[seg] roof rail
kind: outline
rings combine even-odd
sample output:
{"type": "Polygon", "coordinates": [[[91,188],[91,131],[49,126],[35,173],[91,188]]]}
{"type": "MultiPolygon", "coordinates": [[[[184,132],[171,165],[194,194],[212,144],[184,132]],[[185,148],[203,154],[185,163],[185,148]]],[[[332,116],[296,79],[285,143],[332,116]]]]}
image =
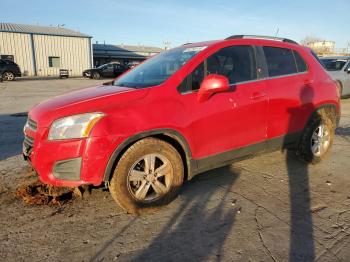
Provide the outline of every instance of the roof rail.
{"type": "Polygon", "coordinates": [[[234,35],[225,39],[225,40],[240,39],[257,39],[272,40],[284,42],[295,44],[299,44],[298,43],[292,40],[285,38],[276,37],[270,36],[252,35],[234,35]]]}

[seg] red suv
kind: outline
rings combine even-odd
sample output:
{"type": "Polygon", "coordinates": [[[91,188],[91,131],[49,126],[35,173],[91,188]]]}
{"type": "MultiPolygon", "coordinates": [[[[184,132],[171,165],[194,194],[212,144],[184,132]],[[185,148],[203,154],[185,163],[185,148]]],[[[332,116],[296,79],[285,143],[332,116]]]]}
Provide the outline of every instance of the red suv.
{"type": "Polygon", "coordinates": [[[330,150],[340,113],[339,95],[336,83],[332,80],[310,50],[288,39],[251,36],[233,36],[223,40],[187,44],[162,53],[148,60],[117,78],[112,85],[104,85],[80,90],[45,101],[31,109],[25,128],[24,155],[38,173],[42,182],[56,186],[78,186],[86,184],[99,185],[104,183],[108,186],[113,197],[122,207],[130,212],[139,212],[167,203],[173,199],[183,182],[204,171],[228,164],[235,159],[258,153],[281,149],[294,149],[302,160],[315,163],[325,157],[330,150]]]}

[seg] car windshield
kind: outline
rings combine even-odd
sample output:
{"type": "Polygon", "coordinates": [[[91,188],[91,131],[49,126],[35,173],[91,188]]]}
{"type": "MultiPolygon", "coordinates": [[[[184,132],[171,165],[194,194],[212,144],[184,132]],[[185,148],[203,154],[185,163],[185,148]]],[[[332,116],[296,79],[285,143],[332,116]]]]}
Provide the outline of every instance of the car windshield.
{"type": "Polygon", "coordinates": [[[115,81],[113,85],[131,87],[136,88],[149,87],[159,85],[165,81],[193,57],[198,53],[206,48],[206,46],[202,46],[198,47],[181,47],[166,51],[154,57],[149,59],[136,67],[115,81]]]}
{"type": "Polygon", "coordinates": [[[339,71],[343,68],[346,63],[346,60],[330,59],[322,59],[322,62],[324,66],[327,71],[339,71]]]}
{"type": "Polygon", "coordinates": [[[108,64],[104,64],[98,67],[97,68],[97,69],[101,69],[105,68],[108,64]]]}

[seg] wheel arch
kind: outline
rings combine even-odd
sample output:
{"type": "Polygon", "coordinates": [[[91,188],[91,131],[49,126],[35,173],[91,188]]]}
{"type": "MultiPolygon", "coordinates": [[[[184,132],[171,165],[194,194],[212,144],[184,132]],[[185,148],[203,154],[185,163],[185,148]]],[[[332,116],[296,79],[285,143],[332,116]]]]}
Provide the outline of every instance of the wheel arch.
{"type": "Polygon", "coordinates": [[[2,76],[6,73],[8,72],[13,74],[15,78],[15,72],[12,70],[7,69],[3,71],[2,70],[2,74],[1,72],[2,76]]]}
{"type": "Polygon", "coordinates": [[[340,118],[340,113],[339,115],[338,109],[336,105],[332,103],[326,103],[318,106],[311,114],[308,119],[304,128],[305,131],[305,129],[312,120],[312,118],[316,116],[321,110],[325,110],[327,113],[332,115],[332,121],[335,121],[335,126],[338,126],[340,118]]]}
{"type": "Polygon", "coordinates": [[[182,159],[184,165],[185,177],[186,181],[190,176],[192,168],[192,156],[191,151],[189,145],[183,135],[177,131],[172,129],[158,129],[156,130],[148,131],[139,133],[130,137],[124,141],[116,148],[112,154],[109,159],[104,173],[103,182],[109,182],[112,176],[113,172],[121,157],[124,153],[130,146],[138,141],[148,137],[152,137],[160,139],[167,142],[173,146],[179,153],[182,159]]]}

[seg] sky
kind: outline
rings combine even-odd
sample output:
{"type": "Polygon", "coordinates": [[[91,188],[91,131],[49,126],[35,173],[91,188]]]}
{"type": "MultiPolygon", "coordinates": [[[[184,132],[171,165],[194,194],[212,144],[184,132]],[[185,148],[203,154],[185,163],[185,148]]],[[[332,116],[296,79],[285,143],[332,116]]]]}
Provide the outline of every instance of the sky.
{"type": "Polygon", "coordinates": [[[317,0],[263,0],[259,1],[229,0],[179,0],[175,1],[161,0],[96,0],[92,1],[88,0],[16,0],[15,6],[9,11],[0,13],[0,22],[27,24],[36,24],[45,26],[63,24],[68,28],[93,36],[93,42],[113,44],[142,44],[162,47],[165,42],[171,42],[171,48],[185,43],[226,38],[231,35],[242,34],[265,35],[275,35],[278,31],[278,36],[300,41],[308,36],[335,41],[338,48],[345,48],[350,41],[349,17],[350,11],[350,0],[317,0]]]}

